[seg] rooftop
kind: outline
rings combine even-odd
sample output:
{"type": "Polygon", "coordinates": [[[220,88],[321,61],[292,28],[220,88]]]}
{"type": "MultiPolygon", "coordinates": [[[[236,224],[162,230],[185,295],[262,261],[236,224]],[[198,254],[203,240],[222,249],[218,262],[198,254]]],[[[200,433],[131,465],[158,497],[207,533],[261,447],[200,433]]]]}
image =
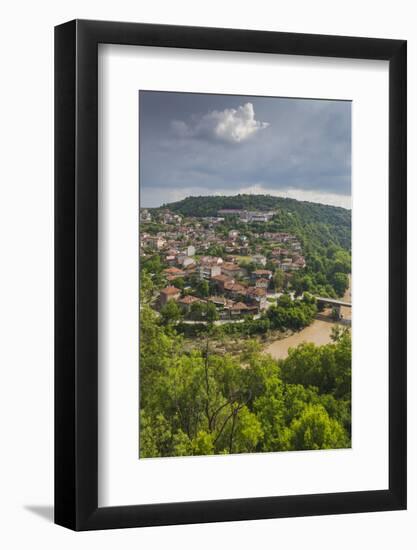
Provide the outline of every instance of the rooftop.
{"type": "Polygon", "coordinates": [[[227,263],[223,263],[222,268],[227,270],[232,271],[232,270],[237,271],[241,269],[237,264],[229,262],[225,262],[227,263]]]}
{"type": "Polygon", "coordinates": [[[259,276],[266,275],[272,275],[272,272],[270,270],[266,270],[261,269],[253,271],[253,273],[256,275],[261,275],[259,276]]]}
{"type": "Polygon", "coordinates": [[[164,269],[164,273],[172,275],[178,274],[176,275],[184,274],[184,272],[182,270],[175,267],[172,267],[164,269]]]}
{"type": "Polygon", "coordinates": [[[216,275],[212,277],[213,280],[221,282],[233,282],[233,279],[225,275],[221,274],[222,275],[216,275]]]}
{"type": "Polygon", "coordinates": [[[190,295],[186,296],[177,301],[180,303],[187,305],[189,305],[193,303],[201,301],[200,299],[194,296],[190,295]]]}
{"type": "Polygon", "coordinates": [[[161,290],[161,294],[170,295],[174,295],[178,293],[180,293],[180,289],[179,289],[174,286],[169,286],[161,290]]]}
{"type": "Polygon", "coordinates": [[[232,310],[243,310],[248,309],[248,306],[242,302],[237,302],[232,306],[232,310]]]}

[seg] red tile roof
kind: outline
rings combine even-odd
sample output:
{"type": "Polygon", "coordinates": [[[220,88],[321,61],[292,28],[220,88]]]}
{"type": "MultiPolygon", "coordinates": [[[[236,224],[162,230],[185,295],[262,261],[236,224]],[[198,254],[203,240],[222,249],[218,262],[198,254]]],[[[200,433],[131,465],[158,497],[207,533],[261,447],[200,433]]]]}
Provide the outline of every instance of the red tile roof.
{"type": "Polygon", "coordinates": [[[256,270],[252,272],[256,275],[261,275],[259,276],[266,275],[272,275],[272,272],[269,270],[265,270],[259,269],[261,270],[256,270]]]}
{"type": "Polygon", "coordinates": [[[239,265],[233,263],[227,262],[225,263],[223,263],[222,268],[228,271],[237,271],[241,269],[239,266],[239,265]]]}
{"type": "Polygon", "coordinates": [[[179,289],[174,286],[170,286],[161,290],[161,294],[170,295],[174,295],[180,293],[180,289],[179,289]]]}
{"type": "Polygon", "coordinates": [[[238,302],[234,304],[231,309],[234,310],[244,310],[248,309],[247,305],[241,302],[238,302]]]}
{"type": "Polygon", "coordinates": [[[200,299],[191,295],[188,295],[178,300],[178,302],[187,305],[189,305],[193,303],[201,301],[200,299]]]}
{"type": "Polygon", "coordinates": [[[262,288],[258,288],[250,287],[251,288],[247,289],[247,294],[249,295],[258,296],[258,297],[267,295],[266,294],[266,290],[262,288]]]}
{"type": "Polygon", "coordinates": [[[233,282],[233,279],[228,276],[222,274],[220,275],[216,275],[212,277],[213,280],[221,282],[233,282]]]}
{"type": "Polygon", "coordinates": [[[163,270],[165,274],[183,274],[184,272],[182,270],[175,267],[171,267],[163,270]]]}
{"type": "Polygon", "coordinates": [[[238,283],[226,282],[224,286],[225,289],[228,290],[238,293],[242,293],[242,294],[246,293],[246,288],[238,283]]]}

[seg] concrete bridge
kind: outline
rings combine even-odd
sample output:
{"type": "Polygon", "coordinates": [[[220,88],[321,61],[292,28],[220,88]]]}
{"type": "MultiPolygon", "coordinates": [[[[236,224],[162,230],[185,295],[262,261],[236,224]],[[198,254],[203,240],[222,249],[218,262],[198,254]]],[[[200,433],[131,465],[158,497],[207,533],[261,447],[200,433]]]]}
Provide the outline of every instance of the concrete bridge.
{"type": "Polygon", "coordinates": [[[350,319],[343,319],[341,312],[341,307],[351,308],[353,304],[341,300],[317,296],[315,297],[317,304],[322,304],[325,306],[331,306],[334,312],[334,320],[342,322],[342,320],[347,324],[351,323],[350,319]]]}
{"type": "Polygon", "coordinates": [[[347,307],[351,308],[352,304],[341,300],[323,297],[316,296],[315,298],[317,302],[317,303],[321,303],[331,305],[329,306],[343,307],[347,307]]]}

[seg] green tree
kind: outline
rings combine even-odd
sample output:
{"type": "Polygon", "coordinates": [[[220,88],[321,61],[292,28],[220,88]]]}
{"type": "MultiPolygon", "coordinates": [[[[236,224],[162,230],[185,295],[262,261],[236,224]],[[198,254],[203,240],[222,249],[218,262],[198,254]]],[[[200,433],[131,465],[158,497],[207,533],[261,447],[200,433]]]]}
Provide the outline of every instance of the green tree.
{"type": "Polygon", "coordinates": [[[172,450],[171,443],[172,435],[169,422],[164,417],[162,414],[157,414],[154,418],[150,417],[142,410],[140,417],[140,458],[166,456],[170,454],[172,450]]]}
{"type": "Polygon", "coordinates": [[[206,309],[205,305],[203,302],[199,301],[192,303],[192,304],[190,308],[190,317],[194,320],[203,320],[205,315],[206,309]]]}
{"type": "Polygon", "coordinates": [[[192,441],[192,455],[210,455],[214,454],[214,449],[213,438],[212,434],[208,433],[204,431],[199,431],[196,436],[192,441]]]}
{"type": "Polygon", "coordinates": [[[212,302],[207,302],[205,306],[205,317],[208,323],[212,323],[220,318],[217,310],[215,306],[212,302]]]}
{"type": "Polygon", "coordinates": [[[197,285],[197,291],[198,295],[202,298],[205,298],[209,296],[209,284],[207,280],[203,279],[199,281],[199,283],[197,285]]]}
{"type": "Polygon", "coordinates": [[[151,301],[153,294],[154,286],[150,275],[147,270],[141,270],[140,275],[140,302],[142,305],[151,301]]]}
{"type": "Polygon", "coordinates": [[[291,442],[296,450],[300,450],[333,449],[350,447],[350,443],[346,433],[342,426],[335,420],[330,418],[325,408],[320,405],[307,405],[299,418],[294,419],[290,426],[291,432],[291,442]]]}
{"type": "Polygon", "coordinates": [[[274,274],[273,279],[274,286],[276,291],[282,290],[284,286],[285,280],[285,274],[283,270],[281,269],[277,269],[274,274]]]}
{"type": "Polygon", "coordinates": [[[170,300],[161,308],[160,313],[163,324],[172,324],[178,322],[182,315],[180,307],[175,300],[170,300]]]}
{"type": "Polygon", "coordinates": [[[248,407],[244,405],[234,413],[225,436],[226,442],[228,439],[228,447],[227,449],[230,454],[235,453],[253,452],[256,450],[258,443],[263,437],[263,432],[260,420],[259,420],[255,414],[249,411],[248,407]]]}
{"type": "Polygon", "coordinates": [[[339,296],[343,296],[345,292],[349,285],[349,281],[348,277],[345,273],[337,272],[333,274],[332,279],[332,283],[334,288],[336,292],[339,296]]]}

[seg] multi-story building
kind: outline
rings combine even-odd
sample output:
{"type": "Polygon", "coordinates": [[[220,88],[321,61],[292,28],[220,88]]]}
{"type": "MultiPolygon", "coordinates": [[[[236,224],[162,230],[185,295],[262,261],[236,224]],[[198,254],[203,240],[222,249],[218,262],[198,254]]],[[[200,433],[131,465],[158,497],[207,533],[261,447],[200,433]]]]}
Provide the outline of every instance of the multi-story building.
{"type": "Polygon", "coordinates": [[[253,279],[257,279],[264,278],[270,280],[272,277],[272,271],[263,269],[259,269],[252,272],[252,277],[253,279]]]}
{"type": "Polygon", "coordinates": [[[255,284],[255,288],[261,288],[267,290],[269,286],[270,281],[268,279],[262,278],[258,278],[260,279],[256,279],[255,284]]]}
{"type": "Polygon", "coordinates": [[[249,303],[256,304],[259,310],[266,309],[267,301],[266,297],[267,293],[265,289],[261,288],[250,287],[247,290],[246,296],[249,303]]]}
{"type": "Polygon", "coordinates": [[[195,247],[192,245],[188,245],[184,250],[184,254],[185,254],[190,257],[195,255],[196,251],[195,247]]]}
{"type": "Polygon", "coordinates": [[[166,244],[166,240],[164,237],[160,236],[147,236],[142,239],[142,245],[145,247],[150,248],[154,250],[160,250],[164,248],[166,244]]]}
{"type": "Polygon", "coordinates": [[[224,290],[229,297],[234,298],[240,298],[245,297],[247,292],[247,288],[242,285],[238,283],[226,282],[224,285],[224,290]]]}
{"type": "Polygon", "coordinates": [[[207,280],[212,278],[221,274],[221,266],[219,265],[202,264],[197,267],[197,270],[199,274],[201,279],[205,279],[207,280]]]}

